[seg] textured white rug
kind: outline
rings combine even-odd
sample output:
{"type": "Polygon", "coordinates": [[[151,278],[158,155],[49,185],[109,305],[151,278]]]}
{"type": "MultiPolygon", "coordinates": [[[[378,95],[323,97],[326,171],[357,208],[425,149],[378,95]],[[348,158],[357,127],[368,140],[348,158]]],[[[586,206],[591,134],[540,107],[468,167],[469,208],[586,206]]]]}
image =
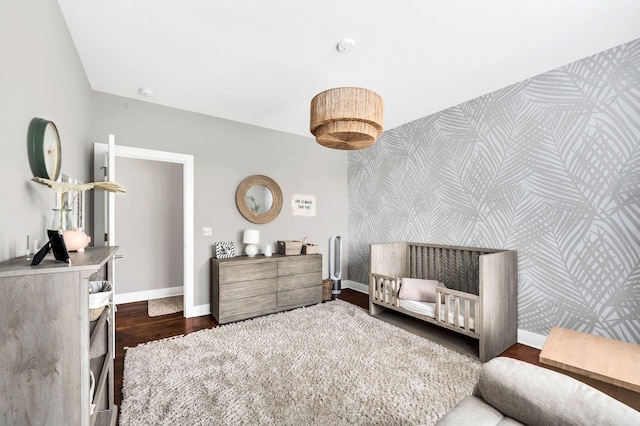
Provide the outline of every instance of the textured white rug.
{"type": "Polygon", "coordinates": [[[148,315],[151,317],[160,316],[183,311],[183,298],[182,294],[177,296],[173,296],[156,299],[148,300],[148,315]]]}
{"type": "Polygon", "coordinates": [[[432,425],[466,395],[470,394],[479,376],[480,362],[369,316],[364,310],[346,302],[337,300],[310,307],[204,330],[179,337],[151,342],[126,349],[120,425],[353,425],[432,425]]]}

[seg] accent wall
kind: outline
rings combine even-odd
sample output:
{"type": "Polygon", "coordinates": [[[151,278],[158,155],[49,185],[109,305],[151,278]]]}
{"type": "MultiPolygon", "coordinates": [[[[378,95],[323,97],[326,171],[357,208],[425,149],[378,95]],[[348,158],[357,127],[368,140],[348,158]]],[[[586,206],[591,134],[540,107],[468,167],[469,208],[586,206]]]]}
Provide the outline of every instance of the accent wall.
{"type": "Polygon", "coordinates": [[[349,278],[354,281],[368,284],[369,244],[404,241],[518,250],[519,286],[519,329],[545,336],[554,325],[640,344],[640,42],[636,40],[385,132],[374,147],[348,154],[349,230],[349,278]]]}

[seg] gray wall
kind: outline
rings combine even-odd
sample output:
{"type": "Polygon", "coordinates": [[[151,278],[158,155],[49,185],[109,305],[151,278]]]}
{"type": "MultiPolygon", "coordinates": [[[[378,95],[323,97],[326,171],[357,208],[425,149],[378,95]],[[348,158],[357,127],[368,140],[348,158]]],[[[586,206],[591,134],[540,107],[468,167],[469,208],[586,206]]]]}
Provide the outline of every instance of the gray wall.
{"type": "Polygon", "coordinates": [[[85,181],[90,175],[88,159],[90,150],[85,144],[91,91],[83,69],[59,8],[58,3],[54,1],[21,0],[0,2],[0,129],[2,133],[0,163],[0,175],[2,202],[0,216],[0,261],[25,254],[27,234],[44,242],[47,226],[51,225],[51,210],[54,206],[54,193],[49,189],[30,181],[32,174],[28,162],[26,141],[29,123],[34,116],[55,121],[62,141],[62,170],[69,175],[85,181]]]}
{"type": "Polygon", "coordinates": [[[349,154],[349,272],[352,280],[368,283],[368,248],[371,243],[409,241],[498,248],[517,249],[519,258],[519,328],[544,335],[555,325],[632,342],[640,343],[640,73],[640,39],[568,65],[460,105],[385,132],[379,142],[370,149],[349,154]]]}
{"type": "MultiPolygon", "coordinates": [[[[300,239],[308,235],[310,241],[320,243],[320,252],[324,254],[324,276],[328,276],[327,245],[331,235],[341,235],[347,240],[347,161],[345,153],[322,148],[310,137],[302,137],[94,92],[90,88],[57,2],[25,0],[17,2],[0,2],[0,127],[3,137],[0,163],[3,203],[0,214],[0,261],[24,254],[27,234],[44,242],[55,197],[51,190],[32,182],[26,148],[26,138],[29,122],[36,115],[56,122],[62,141],[62,168],[65,173],[82,181],[92,181],[91,157],[94,142],[106,143],[109,133],[115,134],[117,144],[190,154],[195,156],[195,304],[208,304],[209,259],[214,241],[236,240],[240,253],[242,229],[254,227],[261,231],[262,244],[280,239],[300,239]],[[283,212],[273,223],[255,226],[241,217],[235,206],[235,189],[242,179],[253,174],[265,174],[280,183],[284,198],[283,212]],[[290,214],[289,201],[293,193],[317,195],[317,217],[295,217],[290,214]],[[204,226],[213,227],[213,237],[201,237],[204,226]]],[[[92,193],[88,193],[87,232],[92,233],[91,205],[92,193]]]]}
{"type": "Polygon", "coordinates": [[[195,305],[209,303],[209,260],[213,243],[217,241],[235,241],[238,254],[243,254],[242,231],[248,227],[260,230],[261,235],[260,252],[266,243],[284,239],[301,239],[307,236],[311,242],[320,243],[320,252],[324,254],[324,276],[328,277],[328,241],[331,235],[341,235],[345,238],[344,263],[347,258],[347,153],[323,148],[314,139],[275,131],[107,94],[94,92],[91,103],[90,142],[106,142],[110,133],[115,135],[116,144],[193,155],[195,162],[195,305]],[[254,174],[262,174],[273,178],[281,188],[284,200],[282,211],[272,223],[261,225],[252,224],[241,216],[235,204],[235,192],[242,179],[254,174]],[[291,216],[290,201],[292,194],[314,194],[317,199],[317,217],[291,216]],[[213,227],[213,236],[202,237],[202,227],[213,227]]]}
{"type": "Polygon", "coordinates": [[[126,194],[118,194],[115,203],[115,212],[116,244],[120,246],[119,254],[123,256],[118,262],[116,273],[116,294],[171,288],[183,285],[183,169],[182,164],[116,157],[116,181],[127,189],[126,194]]]}

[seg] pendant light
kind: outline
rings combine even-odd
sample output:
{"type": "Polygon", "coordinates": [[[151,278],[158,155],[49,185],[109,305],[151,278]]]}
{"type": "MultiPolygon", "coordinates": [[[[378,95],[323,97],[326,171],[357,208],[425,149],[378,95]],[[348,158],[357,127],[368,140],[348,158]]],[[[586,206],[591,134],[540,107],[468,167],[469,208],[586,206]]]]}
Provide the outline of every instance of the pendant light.
{"type": "MultiPolygon", "coordinates": [[[[383,100],[378,94],[368,89],[347,86],[330,89],[317,94],[311,101],[310,120],[310,130],[319,144],[329,148],[344,150],[357,150],[372,146],[383,131],[383,100]]],[[[356,46],[352,39],[346,39],[337,44],[337,50],[345,54],[345,63],[347,66],[347,55],[356,46]]],[[[345,74],[348,72],[345,65],[345,74]]]]}

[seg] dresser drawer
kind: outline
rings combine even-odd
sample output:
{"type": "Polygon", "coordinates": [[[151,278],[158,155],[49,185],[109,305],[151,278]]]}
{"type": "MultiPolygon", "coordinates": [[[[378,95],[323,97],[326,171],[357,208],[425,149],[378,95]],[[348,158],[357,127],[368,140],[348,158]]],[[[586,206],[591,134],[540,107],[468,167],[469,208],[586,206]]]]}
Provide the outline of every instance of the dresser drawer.
{"type": "Polygon", "coordinates": [[[277,279],[277,287],[278,291],[285,291],[316,286],[322,286],[322,279],[321,272],[312,272],[308,273],[295,275],[279,276],[277,279]]]}
{"type": "Polygon", "coordinates": [[[238,299],[269,294],[273,293],[277,291],[277,279],[274,277],[265,279],[234,282],[220,285],[220,290],[219,299],[221,303],[238,299]]]}
{"type": "Polygon", "coordinates": [[[277,276],[281,276],[307,273],[316,271],[321,273],[322,269],[322,259],[321,255],[302,255],[291,258],[283,258],[278,260],[278,267],[277,276]]]}
{"type": "Polygon", "coordinates": [[[322,289],[321,285],[316,287],[310,287],[287,291],[278,292],[277,306],[279,310],[283,310],[320,303],[322,300],[322,289]]]}
{"type": "Polygon", "coordinates": [[[276,294],[274,294],[256,296],[233,300],[220,305],[220,316],[219,323],[222,324],[249,318],[270,313],[275,311],[277,305],[276,294]]]}
{"type": "Polygon", "coordinates": [[[277,277],[277,266],[276,262],[256,262],[254,263],[232,264],[221,264],[219,267],[219,282],[221,285],[232,282],[257,280],[266,278],[277,277]]]}

